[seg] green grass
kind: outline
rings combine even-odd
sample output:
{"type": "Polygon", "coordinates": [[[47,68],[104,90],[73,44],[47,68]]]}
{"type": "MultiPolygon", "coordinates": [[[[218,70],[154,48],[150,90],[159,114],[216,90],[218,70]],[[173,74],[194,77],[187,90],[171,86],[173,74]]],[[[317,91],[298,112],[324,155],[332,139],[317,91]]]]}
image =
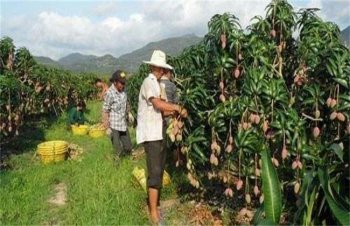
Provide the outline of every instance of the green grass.
{"type": "MultiPolygon", "coordinates": [[[[146,194],[134,179],[131,173],[135,166],[145,166],[144,158],[136,162],[129,157],[123,159],[120,166],[117,168],[113,160],[114,153],[109,137],[105,137],[93,139],[88,136],[74,136],[65,129],[65,114],[52,124],[47,123],[40,129],[42,134],[38,136],[32,135],[39,130],[27,130],[16,142],[16,146],[22,154],[12,155],[9,161],[10,170],[0,171],[0,225],[29,224],[56,224],[71,225],[75,224],[94,225],[144,225],[149,223],[145,209],[145,202],[146,194]],[[48,140],[64,140],[78,145],[84,149],[81,161],[71,160],[47,165],[43,165],[35,154],[36,144],[48,140]],[[55,186],[59,183],[65,183],[67,190],[67,203],[61,207],[51,204],[47,201],[55,194],[55,186]],[[33,141],[29,142],[30,138],[33,137],[33,141]],[[25,145],[28,141],[31,145],[25,145]]],[[[101,113],[101,102],[88,103],[89,112],[87,116],[90,120],[98,121],[101,113]]],[[[176,196],[174,183],[170,187],[163,189],[163,199],[176,196]]],[[[132,128],[131,136],[135,145],[135,132],[132,128]]]]}

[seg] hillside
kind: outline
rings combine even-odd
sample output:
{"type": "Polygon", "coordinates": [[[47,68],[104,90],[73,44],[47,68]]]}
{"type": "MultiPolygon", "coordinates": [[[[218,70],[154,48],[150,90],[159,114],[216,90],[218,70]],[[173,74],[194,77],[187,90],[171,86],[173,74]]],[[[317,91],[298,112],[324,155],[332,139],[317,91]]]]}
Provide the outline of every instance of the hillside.
{"type": "Polygon", "coordinates": [[[38,56],[34,56],[34,59],[41,64],[46,66],[50,66],[59,68],[63,68],[62,67],[57,61],[55,61],[52,59],[48,57],[38,56]]]}
{"type": "Polygon", "coordinates": [[[109,74],[115,70],[115,68],[121,67],[120,63],[119,63],[118,59],[109,54],[99,57],[91,55],[83,55],[79,53],[72,53],[74,54],[70,54],[67,56],[62,58],[58,60],[59,65],[61,65],[66,69],[74,71],[91,72],[93,72],[103,74],[109,74]]]}
{"type": "Polygon", "coordinates": [[[134,72],[139,67],[143,60],[149,60],[152,54],[155,49],[161,49],[166,53],[171,56],[176,56],[180,54],[184,48],[188,47],[195,44],[199,43],[202,39],[192,34],[190,35],[185,35],[185,36],[166,39],[156,42],[152,42],[141,48],[130,53],[122,55],[118,59],[122,60],[127,63],[125,65],[125,70],[134,72]]]}
{"type": "Polygon", "coordinates": [[[350,26],[348,26],[348,27],[344,29],[341,33],[342,38],[344,42],[347,47],[350,47],[350,26]]]}
{"type": "MultiPolygon", "coordinates": [[[[203,39],[192,34],[171,38],[149,43],[143,47],[126,54],[122,55],[118,58],[115,57],[109,54],[102,56],[85,55],[78,53],[72,53],[56,61],[55,61],[48,57],[34,57],[41,64],[75,71],[88,72],[92,72],[100,74],[108,75],[117,69],[121,69],[130,72],[136,72],[142,61],[150,59],[153,50],[158,49],[162,50],[171,56],[176,56],[180,54],[184,48],[191,46],[200,42],[203,39]]],[[[340,32],[343,40],[346,46],[350,47],[350,26],[340,32]]]]}
{"type": "Polygon", "coordinates": [[[149,60],[154,49],[158,49],[162,50],[171,56],[176,56],[180,54],[183,49],[192,45],[196,44],[203,39],[192,34],[179,37],[170,38],[150,43],[141,48],[129,53],[122,55],[118,58],[117,58],[109,54],[100,57],[91,55],[85,55],[78,53],[72,53],[56,61],[53,60],[47,57],[35,57],[38,63],[45,65],[62,68],[74,71],[87,72],[92,72],[100,74],[110,74],[117,69],[121,69],[130,72],[136,72],[143,60],[149,60]]]}

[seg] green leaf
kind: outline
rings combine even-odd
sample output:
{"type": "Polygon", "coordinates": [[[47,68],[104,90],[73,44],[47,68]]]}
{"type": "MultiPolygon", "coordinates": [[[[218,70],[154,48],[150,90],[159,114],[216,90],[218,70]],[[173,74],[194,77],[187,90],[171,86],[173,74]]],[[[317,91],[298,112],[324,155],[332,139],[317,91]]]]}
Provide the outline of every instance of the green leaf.
{"type": "Polygon", "coordinates": [[[269,219],[264,219],[260,221],[259,221],[257,225],[256,223],[257,226],[264,225],[265,226],[266,225],[267,226],[274,225],[274,222],[269,219]]]}
{"type": "Polygon", "coordinates": [[[333,151],[334,151],[334,153],[338,156],[341,161],[343,161],[343,157],[344,153],[342,148],[341,148],[339,144],[335,143],[334,143],[328,148],[333,151]]]}
{"type": "Polygon", "coordinates": [[[263,220],[264,205],[262,205],[258,208],[257,208],[253,218],[252,221],[254,225],[260,225],[263,220]]]}
{"type": "Polygon", "coordinates": [[[348,84],[346,80],[341,78],[333,78],[334,80],[346,88],[349,88],[348,84]]]}
{"type": "Polygon", "coordinates": [[[331,194],[330,186],[328,178],[328,173],[327,169],[318,168],[318,176],[320,180],[321,184],[321,186],[325,194],[327,202],[331,210],[338,221],[343,225],[348,225],[350,221],[350,212],[343,207],[338,205],[337,201],[333,199],[333,198],[331,194]]]}
{"type": "Polygon", "coordinates": [[[282,199],[281,194],[280,183],[275,169],[271,161],[266,148],[265,146],[261,152],[262,166],[262,179],[263,187],[264,201],[264,205],[266,217],[272,221],[276,224],[280,223],[279,222],[282,209],[282,199]]]}

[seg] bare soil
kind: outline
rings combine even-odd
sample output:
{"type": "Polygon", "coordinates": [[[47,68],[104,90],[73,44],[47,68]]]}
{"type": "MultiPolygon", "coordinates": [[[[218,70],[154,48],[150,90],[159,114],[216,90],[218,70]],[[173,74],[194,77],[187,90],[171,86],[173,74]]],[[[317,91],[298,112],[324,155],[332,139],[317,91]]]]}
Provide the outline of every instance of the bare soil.
{"type": "Polygon", "coordinates": [[[161,213],[165,225],[190,225],[190,226],[194,225],[198,226],[205,225],[210,225],[219,226],[223,225],[222,219],[218,216],[214,215],[210,207],[203,203],[199,202],[195,202],[193,201],[182,203],[177,199],[171,199],[169,200],[161,201],[160,205],[161,213]]]}
{"type": "Polygon", "coordinates": [[[48,202],[55,205],[60,206],[64,206],[66,203],[67,198],[66,197],[67,192],[67,188],[65,184],[61,182],[55,186],[55,192],[54,196],[49,199],[48,202]]]}

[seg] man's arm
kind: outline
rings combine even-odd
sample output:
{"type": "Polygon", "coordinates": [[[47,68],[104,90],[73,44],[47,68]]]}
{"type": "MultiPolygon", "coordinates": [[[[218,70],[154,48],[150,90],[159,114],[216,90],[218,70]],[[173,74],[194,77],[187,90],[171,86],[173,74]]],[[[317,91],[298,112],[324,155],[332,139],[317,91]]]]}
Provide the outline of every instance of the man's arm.
{"type": "Polygon", "coordinates": [[[105,128],[109,128],[110,127],[109,116],[111,109],[111,104],[112,100],[111,96],[106,93],[106,96],[104,98],[104,102],[102,108],[102,121],[103,125],[105,128]]]}
{"type": "Polygon", "coordinates": [[[153,107],[167,114],[178,112],[181,116],[186,118],[188,114],[186,109],[181,107],[180,105],[174,104],[167,102],[164,101],[159,98],[151,97],[150,100],[151,104],[152,102],[153,107]]]}
{"type": "Polygon", "coordinates": [[[102,121],[103,125],[105,128],[109,128],[110,124],[109,126],[109,112],[105,111],[103,111],[102,116],[102,121]]]}

